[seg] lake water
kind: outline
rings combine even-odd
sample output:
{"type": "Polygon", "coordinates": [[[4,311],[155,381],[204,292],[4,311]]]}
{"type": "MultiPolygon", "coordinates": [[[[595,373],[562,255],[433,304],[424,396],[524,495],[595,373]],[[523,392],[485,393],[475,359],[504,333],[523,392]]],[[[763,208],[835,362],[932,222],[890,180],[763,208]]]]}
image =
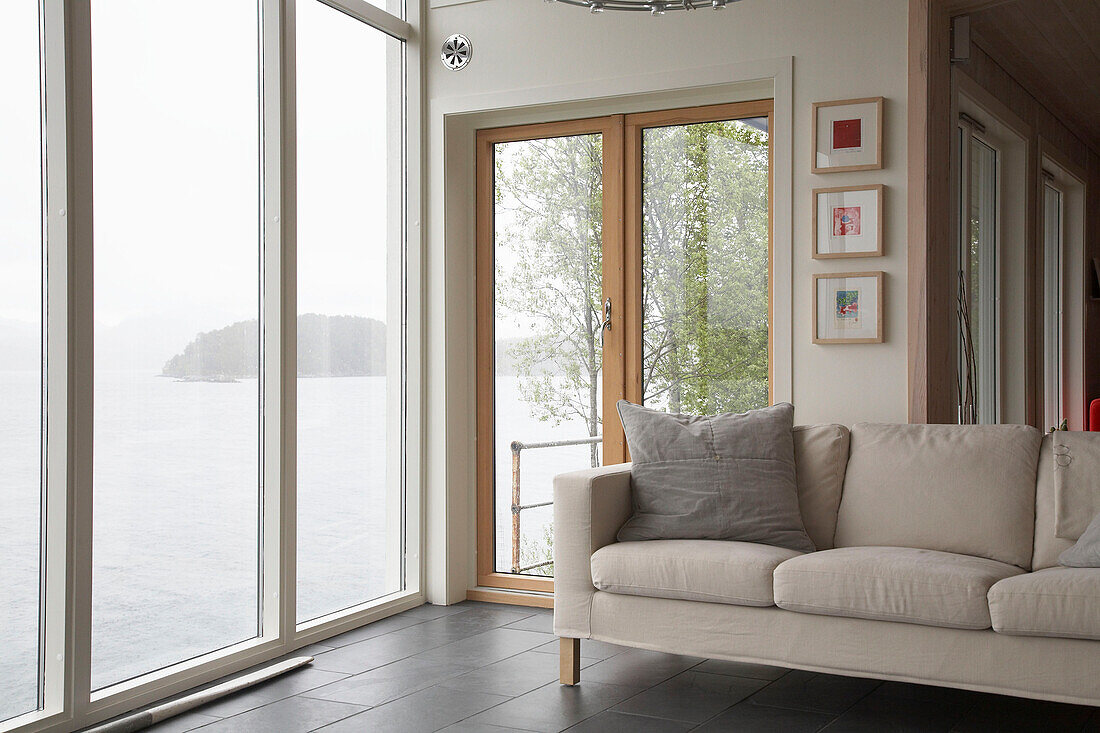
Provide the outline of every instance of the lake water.
{"type": "MultiPolygon", "coordinates": [[[[93,686],[98,688],[254,637],[258,633],[259,425],[256,379],[230,383],[178,382],[145,372],[100,372],[97,388],[93,579],[93,686]]],[[[387,535],[386,499],[385,377],[299,379],[299,618],[311,618],[395,591],[395,538],[387,535]]],[[[37,378],[33,372],[0,372],[0,613],[0,720],[35,708],[37,693],[39,535],[37,378]]],[[[588,433],[580,421],[556,426],[533,418],[514,377],[499,377],[497,397],[502,422],[498,427],[497,568],[510,567],[511,440],[536,441],[583,437],[588,433]]],[[[523,504],[552,500],[552,475],[590,465],[587,446],[523,451],[523,504]]],[[[522,513],[524,545],[540,545],[553,518],[551,506],[522,513]]]]}

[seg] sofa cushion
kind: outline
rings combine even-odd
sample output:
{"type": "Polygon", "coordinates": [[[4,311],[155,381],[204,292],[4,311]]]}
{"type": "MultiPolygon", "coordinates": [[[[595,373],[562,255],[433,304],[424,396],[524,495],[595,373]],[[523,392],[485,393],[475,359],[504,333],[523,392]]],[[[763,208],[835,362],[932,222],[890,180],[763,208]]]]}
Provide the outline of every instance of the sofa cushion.
{"type": "Polygon", "coordinates": [[[795,426],[793,430],[796,477],[800,512],[808,535],[818,550],[832,549],[849,450],[849,430],[844,425],[795,426]]]}
{"type": "Polygon", "coordinates": [[[1036,570],[1057,566],[1060,554],[1074,545],[1074,539],[1063,539],[1056,536],[1056,485],[1054,471],[1054,435],[1048,434],[1043,439],[1038,463],[1037,476],[1034,539],[1034,548],[1031,569],[1036,570]]]}
{"type": "Polygon", "coordinates": [[[1054,567],[1001,580],[990,589],[988,599],[993,628],[1000,633],[1025,636],[1042,636],[1100,640],[1100,568],[1070,568],[1054,567]]]}
{"type": "Polygon", "coordinates": [[[773,606],[772,573],[780,563],[798,555],[794,550],[767,545],[734,541],[694,540],[655,540],[651,541],[613,543],[600,549],[591,556],[592,582],[598,589],[614,593],[753,606],[773,606]]]}
{"type": "Polygon", "coordinates": [[[1055,489],[1056,537],[1075,540],[1082,535],[1092,519],[1100,512],[1100,433],[1057,431],[1052,434],[1055,489]]]}
{"type": "Polygon", "coordinates": [[[809,552],[815,549],[805,530],[799,510],[792,431],[793,407],[788,402],[739,414],[731,413],[709,416],[675,414],[649,409],[620,400],[618,406],[632,460],[632,493],[634,514],[619,531],[618,540],[703,539],[756,542],[809,552]]]}
{"type": "Polygon", "coordinates": [[[986,595],[994,582],[1023,572],[1015,566],[988,559],[929,550],[897,547],[850,547],[819,552],[794,558],[779,565],[774,572],[774,597],[778,607],[799,612],[901,622],[966,629],[987,629],[991,624],[986,595]]]}
{"type": "Polygon", "coordinates": [[[1029,568],[1033,546],[1036,471],[1042,435],[1034,427],[1002,425],[977,426],[856,424],[851,431],[851,447],[836,531],[836,546],[888,546],[913,547],[987,558],[1029,568]]]}

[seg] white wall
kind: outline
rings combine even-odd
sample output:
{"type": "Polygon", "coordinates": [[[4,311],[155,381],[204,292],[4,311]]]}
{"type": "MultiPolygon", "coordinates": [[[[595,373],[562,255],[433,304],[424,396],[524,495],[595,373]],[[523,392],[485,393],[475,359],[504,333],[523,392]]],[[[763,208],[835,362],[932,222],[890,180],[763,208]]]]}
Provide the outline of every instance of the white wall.
{"type": "Polygon", "coordinates": [[[468,553],[473,505],[473,338],[471,197],[473,137],[444,125],[445,111],[480,110],[478,119],[489,125],[542,117],[581,116],[572,110],[638,106],[638,99],[607,99],[626,94],[646,96],[646,106],[688,106],[693,91],[644,93],[667,89],[670,75],[689,88],[694,71],[711,86],[714,67],[784,59],[792,70],[790,119],[776,121],[788,129],[792,147],[785,158],[790,186],[776,189],[777,217],[786,217],[787,238],[775,240],[790,260],[791,282],[776,287],[791,292],[786,324],[777,324],[777,331],[789,329],[791,397],[798,422],[907,421],[906,306],[906,188],[907,2],[902,0],[746,0],[721,11],[671,12],[663,16],[615,13],[592,15],[583,9],[535,0],[483,0],[434,7],[426,13],[426,177],[427,377],[428,594],[436,603],[461,599],[471,576],[468,553]],[[811,102],[870,96],[886,97],[884,171],[810,175],[811,102]],[[811,189],[861,183],[885,183],[885,258],[821,261],[811,259],[811,189]],[[811,273],[885,270],[885,345],[812,345],[811,341],[811,273]],[[467,34],[474,46],[473,62],[462,72],[450,72],[439,63],[435,52],[450,33],[467,34]],[[589,105],[538,107],[558,100],[563,88],[574,89],[576,98],[594,98],[589,105]],[[524,109],[491,111],[495,99],[524,109]]]}

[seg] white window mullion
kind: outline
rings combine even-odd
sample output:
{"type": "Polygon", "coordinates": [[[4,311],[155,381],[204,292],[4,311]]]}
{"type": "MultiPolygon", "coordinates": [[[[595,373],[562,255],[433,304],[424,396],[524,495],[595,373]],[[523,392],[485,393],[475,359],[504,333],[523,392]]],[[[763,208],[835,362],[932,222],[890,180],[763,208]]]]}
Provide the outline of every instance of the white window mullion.
{"type": "Polygon", "coordinates": [[[412,28],[420,26],[421,10],[419,2],[409,2],[404,16],[409,23],[409,34],[405,36],[403,86],[400,92],[404,117],[404,150],[403,191],[406,203],[402,214],[405,225],[402,270],[397,276],[403,284],[401,321],[404,340],[404,361],[402,370],[404,407],[401,426],[403,439],[404,520],[404,587],[406,591],[422,594],[423,589],[421,581],[423,574],[421,491],[422,335],[421,323],[422,283],[421,186],[422,96],[421,35],[412,33],[412,28]]]}
{"type": "MultiPolygon", "coordinates": [[[[67,579],[65,625],[65,707],[77,721],[84,717],[91,702],[91,670],[93,489],[93,378],[94,328],[93,269],[94,253],[93,230],[91,4],[49,0],[48,20],[63,23],[64,62],[47,57],[47,83],[63,80],[64,110],[64,160],[49,163],[51,178],[57,167],[63,166],[64,199],[60,206],[51,202],[50,217],[59,217],[58,228],[64,230],[65,243],[51,244],[51,255],[65,256],[64,294],[53,290],[63,300],[54,302],[52,320],[64,318],[66,363],[49,365],[52,373],[67,386],[62,398],[67,402],[64,442],[66,472],[65,483],[68,549],[64,571],[67,579]]],[[[60,568],[47,566],[47,576],[60,568]]]]}
{"type": "Polygon", "coordinates": [[[287,642],[292,639],[295,627],[296,530],[295,476],[296,312],[294,284],[295,260],[295,167],[294,0],[263,0],[263,47],[264,269],[264,518],[263,633],[287,642]]]}

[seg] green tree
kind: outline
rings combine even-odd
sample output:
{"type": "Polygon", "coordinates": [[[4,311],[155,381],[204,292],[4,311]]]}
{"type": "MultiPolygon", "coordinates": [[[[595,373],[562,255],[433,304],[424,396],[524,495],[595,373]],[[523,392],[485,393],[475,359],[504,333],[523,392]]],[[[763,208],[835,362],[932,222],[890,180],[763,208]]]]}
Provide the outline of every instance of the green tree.
{"type": "Polygon", "coordinates": [[[646,403],[676,412],[710,413],[745,410],[765,406],[768,400],[768,134],[744,122],[734,121],[646,129],[644,133],[643,230],[643,386],[646,403]]]}

